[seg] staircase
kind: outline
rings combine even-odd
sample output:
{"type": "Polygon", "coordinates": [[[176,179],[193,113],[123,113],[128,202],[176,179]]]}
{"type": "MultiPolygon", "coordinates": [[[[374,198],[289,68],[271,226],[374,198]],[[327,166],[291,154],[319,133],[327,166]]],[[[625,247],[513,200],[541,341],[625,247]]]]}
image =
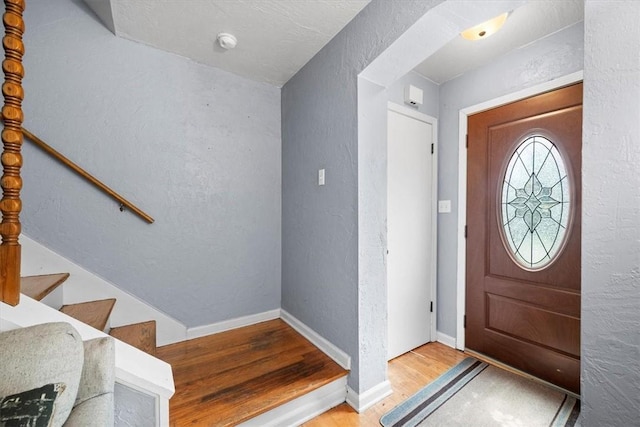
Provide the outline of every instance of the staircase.
{"type": "MultiPolygon", "coordinates": [[[[143,351],[153,356],[156,354],[156,322],[152,320],[113,328],[109,328],[109,319],[117,299],[111,298],[72,304],[63,305],[59,311],[111,336],[143,351]]],[[[21,293],[41,302],[52,293],[70,277],[69,273],[45,274],[44,275],[21,277],[21,293]]]]}
{"type": "MultiPolygon", "coordinates": [[[[62,292],[60,286],[69,277],[68,273],[44,275],[42,260],[32,259],[38,269],[35,276],[21,277],[24,273],[23,252],[20,217],[22,202],[20,198],[23,136],[27,136],[44,150],[119,202],[122,208],[127,207],[151,224],[153,219],[71,161],[22,128],[23,119],[22,102],[25,93],[22,86],[24,45],[22,38],[24,27],[23,14],[26,0],[6,0],[3,23],[5,28],[3,69],[5,78],[3,85],[4,104],[0,114],[4,126],[1,136],[3,146],[2,159],[3,175],[0,185],[2,191],[1,210],[0,269],[0,331],[32,326],[40,323],[65,321],[73,325],[83,340],[105,337],[115,300],[98,301],[61,307],[61,313],[55,310],[62,305],[62,292]]],[[[169,426],[169,400],[175,392],[171,366],[144,351],[155,352],[156,343],[155,322],[144,322],[143,325],[114,328],[115,356],[114,417],[117,425],[141,425],[135,418],[144,405],[144,422],[159,426],[169,426]],[[134,395],[135,399],[121,398],[134,395]]],[[[159,315],[156,319],[163,324],[176,323],[159,315]]],[[[76,265],[73,269],[52,269],[48,271],[79,271],[76,265]]],[[[150,310],[144,309],[136,314],[145,318],[150,310]]],[[[125,295],[125,306],[130,308],[125,295]]],[[[133,300],[135,306],[143,305],[133,300]]]]}

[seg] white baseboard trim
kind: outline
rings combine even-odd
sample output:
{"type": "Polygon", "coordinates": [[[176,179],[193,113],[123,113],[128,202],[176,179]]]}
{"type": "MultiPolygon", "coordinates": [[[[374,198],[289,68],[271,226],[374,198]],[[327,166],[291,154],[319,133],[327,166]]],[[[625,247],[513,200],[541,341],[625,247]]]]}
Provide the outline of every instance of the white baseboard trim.
{"type": "Polygon", "coordinates": [[[276,319],[280,317],[280,309],[275,309],[269,311],[231,319],[212,324],[195,327],[187,329],[186,336],[187,339],[191,339],[198,338],[243,327],[262,322],[276,319]]]}
{"type": "Polygon", "coordinates": [[[361,413],[386,397],[393,393],[390,382],[387,380],[373,387],[361,394],[356,393],[353,389],[347,386],[347,393],[346,402],[359,413],[361,413]]]}
{"type": "Polygon", "coordinates": [[[347,386],[347,377],[345,376],[314,391],[289,402],[259,416],[240,424],[239,427],[292,427],[297,426],[344,402],[345,401],[347,386]]]}
{"type": "Polygon", "coordinates": [[[456,347],[456,340],[455,338],[438,331],[436,335],[436,341],[455,349],[456,347]]]}
{"type": "MultiPolygon", "coordinates": [[[[55,252],[24,234],[20,238],[22,249],[22,254],[21,276],[68,272],[71,276],[63,283],[62,303],[69,304],[115,297],[117,301],[110,317],[110,327],[152,320],[156,320],[157,330],[157,345],[160,346],[186,340],[186,326],[164,313],[95,274],[87,270],[55,252]]],[[[48,301],[49,306],[62,305],[59,301],[52,303],[48,301]]]]}
{"type": "Polygon", "coordinates": [[[347,370],[351,370],[351,357],[342,350],[330,342],[282,308],[280,312],[280,318],[294,329],[342,367],[347,370]]]}

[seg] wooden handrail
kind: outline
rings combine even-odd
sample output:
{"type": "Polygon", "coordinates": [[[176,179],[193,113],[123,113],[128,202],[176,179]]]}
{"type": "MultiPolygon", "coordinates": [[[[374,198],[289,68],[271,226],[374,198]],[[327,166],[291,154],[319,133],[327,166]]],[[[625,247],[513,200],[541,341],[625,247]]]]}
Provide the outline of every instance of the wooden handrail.
{"type": "Polygon", "coordinates": [[[4,128],[1,134],[3,149],[1,159],[3,174],[0,183],[3,192],[0,207],[2,215],[0,226],[1,241],[0,246],[0,301],[13,305],[18,305],[20,297],[20,279],[21,247],[18,240],[21,230],[19,216],[21,209],[20,191],[22,187],[20,172],[22,164],[21,148],[23,139],[21,127],[23,120],[22,101],[24,97],[22,82],[24,71],[22,60],[24,49],[22,38],[24,31],[23,13],[25,6],[24,0],[5,0],[5,12],[3,16],[5,35],[2,40],[6,58],[2,63],[5,79],[2,88],[4,103],[1,113],[4,118],[4,128]]]}
{"type": "Polygon", "coordinates": [[[29,131],[23,127],[22,131],[25,137],[33,142],[38,146],[57,160],[71,169],[79,175],[87,180],[99,189],[119,202],[123,206],[129,209],[136,214],[149,223],[153,223],[154,219],[149,215],[124,198],[92,175],[59,152],[29,131]]]}

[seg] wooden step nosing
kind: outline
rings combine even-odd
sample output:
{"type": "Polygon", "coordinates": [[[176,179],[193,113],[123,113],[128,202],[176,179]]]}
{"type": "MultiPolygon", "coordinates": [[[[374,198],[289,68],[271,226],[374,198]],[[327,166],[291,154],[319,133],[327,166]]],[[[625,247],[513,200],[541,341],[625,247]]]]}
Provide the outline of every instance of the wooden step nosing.
{"type": "Polygon", "coordinates": [[[122,325],[116,326],[111,327],[111,331],[117,330],[123,328],[127,328],[132,327],[149,324],[154,324],[157,322],[154,320],[148,320],[150,321],[146,321],[129,324],[122,325]]]}
{"type": "Polygon", "coordinates": [[[111,304],[110,308],[112,309],[115,304],[116,300],[115,298],[105,298],[107,299],[94,300],[82,302],[66,304],[62,307],[69,307],[76,306],[89,305],[97,303],[111,302],[111,304]]]}
{"type": "Polygon", "coordinates": [[[44,290],[39,292],[34,295],[27,295],[38,301],[41,301],[55,290],[70,277],[70,273],[55,273],[53,274],[46,274],[29,276],[21,277],[21,282],[26,279],[35,279],[49,277],[53,277],[57,276],[57,279],[51,282],[44,290]]]}
{"type": "Polygon", "coordinates": [[[303,395],[282,403],[276,407],[268,409],[258,414],[252,414],[237,424],[237,427],[261,426],[292,425],[300,425],[307,421],[346,401],[347,395],[347,372],[343,375],[303,395]]]}
{"type": "Polygon", "coordinates": [[[115,297],[106,299],[63,305],[60,309],[61,312],[103,332],[106,330],[109,323],[109,319],[116,302],[115,297]],[[100,311],[98,311],[99,317],[94,314],[94,316],[99,318],[99,322],[93,322],[94,319],[89,318],[93,315],[87,314],[81,314],[75,313],[75,315],[70,314],[69,311],[82,306],[90,306],[92,305],[96,305],[100,307],[100,311]]]}

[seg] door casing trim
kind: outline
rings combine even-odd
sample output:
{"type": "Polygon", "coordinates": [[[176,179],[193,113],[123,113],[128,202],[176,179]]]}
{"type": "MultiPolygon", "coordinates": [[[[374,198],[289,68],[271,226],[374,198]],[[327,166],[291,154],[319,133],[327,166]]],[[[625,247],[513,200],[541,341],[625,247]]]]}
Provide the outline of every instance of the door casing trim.
{"type": "Polygon", "coordinates": [[[542,93],[583,81],[583,71],[578,71],[531,87],[464,108],[459,111],[459,134],[458,185],[458,211],[457,278],[456,291],[457,295],[456,310],[456,349],[465,350],[465,336],[464,325],[466,286],[466,242],[465,235],[467,188],[467,158],[466,141],[468,116],[542,93]]]}

